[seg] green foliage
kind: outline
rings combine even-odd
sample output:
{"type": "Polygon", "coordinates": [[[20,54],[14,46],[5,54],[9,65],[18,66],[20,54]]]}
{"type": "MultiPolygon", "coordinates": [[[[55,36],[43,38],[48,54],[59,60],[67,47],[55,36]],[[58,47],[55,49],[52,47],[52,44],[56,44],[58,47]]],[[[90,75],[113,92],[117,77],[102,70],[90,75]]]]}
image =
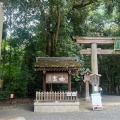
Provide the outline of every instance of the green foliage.
{"type": "MultiPolygon", "coordinates": [[[[51,57],[77,57],[80,62],[81,68],[72,78],[72,80],[77,82],[82,80],[80,73],[85,70],[86,66],[90,68],[90,60],[86,58],[91,56],[84,56],[79,54],[79,50],[87,46],[76,44],[72,39],[73,36],[120,36],[120,27],[119,29],[120,21],[120,6],[119,1],[115,0],[86,0],[82,1],[76,0],[75,1],[71,0],[41,0],[37,1],[31,0],[23,0],[25,1],[17,0],[4,0],[4,19],[2,51],[2,57],[0,69],[1,73],[0,77],[4,80],[4,84],[3,88],[5,91],[7,96],[9,92],[19,92],[19,96],[25,96],[30,91],[35,91],[39,89],[42,90],[42,76],[38,75],[33,71],[32,66],[35,61],[35,57],[46,57],[44,56],[51,57]]],[[[106,71],[100,72],[105,76],[107,72],[108,76],[112,75],[113,76],[118,75],[118,71],[120,70],[119,66],[117,66],[115,61],[119,62],[119,58],[115,57],[111,59],[111,57],[99,57],[99,64],[107,67],[102,68],[106,71]],[[111,68],[110,67],[112,67],[112,71],[116,71],[109,74],[107,70],[111,68]]],[[[103,48],[107,47],[101,46],[103,48]]],[[[62,89],[67,89],[63,87],[62,89]]],[[[89,45],[86,47],[90,47],[89,45]]]]}
{"type": "Polygon", "coordinates": [[[2,101],[7,100],[8,100],[10,96],[10,95],[9,91],[4,91],[0,90],[0,100],[4,100],[2,101]]]}

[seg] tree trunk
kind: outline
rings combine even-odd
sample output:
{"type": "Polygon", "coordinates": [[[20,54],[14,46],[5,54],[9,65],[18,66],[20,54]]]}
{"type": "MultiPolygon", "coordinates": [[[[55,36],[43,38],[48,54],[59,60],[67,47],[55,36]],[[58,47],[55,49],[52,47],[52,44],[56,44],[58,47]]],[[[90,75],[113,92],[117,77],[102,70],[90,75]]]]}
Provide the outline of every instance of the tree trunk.
{"type": "Polygon", "coordinates": [[[58,13],[57,19],[56,30],[54,44],[54,55],[56,55],[56,47],[59,35],[60,22],[61,17],[60,10],[60,5],[58,5],[57,8],[57,15],[58,13]]]}

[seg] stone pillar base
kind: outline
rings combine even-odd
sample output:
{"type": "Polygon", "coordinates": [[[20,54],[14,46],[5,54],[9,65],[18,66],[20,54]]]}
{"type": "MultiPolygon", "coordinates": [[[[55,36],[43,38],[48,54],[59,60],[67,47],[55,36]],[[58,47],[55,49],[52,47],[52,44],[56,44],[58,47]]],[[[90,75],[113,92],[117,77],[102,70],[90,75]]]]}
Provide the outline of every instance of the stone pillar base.
{"type": "Polygon", "coordinates": [[[85,101],[90,101],[90,97],[85,97],[85,101]]]}

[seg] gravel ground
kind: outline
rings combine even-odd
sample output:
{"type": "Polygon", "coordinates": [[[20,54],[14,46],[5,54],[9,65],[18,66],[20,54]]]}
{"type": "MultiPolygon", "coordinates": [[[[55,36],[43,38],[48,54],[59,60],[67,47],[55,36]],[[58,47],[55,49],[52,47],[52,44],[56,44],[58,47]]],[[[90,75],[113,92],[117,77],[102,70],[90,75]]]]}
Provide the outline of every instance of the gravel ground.
{"type": "Polygon", "coordinates": [[[0,120],[120,120],[120,96],[103,96],[102,101],[103,99],[103,110],[97,110],[93,111],[91,102],[86,102],[82,100],[81,99],[80,111],[78,112],[56,113],[34,113],[33,110],[33,106],[32,104],[26,105],[21,105],[8,107],[4,107],[0,109],[0,120]]]}

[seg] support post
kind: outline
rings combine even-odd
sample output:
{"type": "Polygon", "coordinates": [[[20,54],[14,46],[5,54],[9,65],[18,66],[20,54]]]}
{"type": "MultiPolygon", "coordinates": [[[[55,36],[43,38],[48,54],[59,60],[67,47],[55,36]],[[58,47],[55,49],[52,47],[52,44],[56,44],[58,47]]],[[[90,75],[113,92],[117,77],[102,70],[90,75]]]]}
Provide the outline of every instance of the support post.
{"type": "Polygon", "coordinates": [[[44,78],[45,78],[45,74],[43,80],[43,90],[45,93],[46,89],[46,82],[44,78]]]}
{"type": "Polygon", "coordinates": [[[68,90],[70,93],[71,89],[71,73],[69,73],[68,76],[68,90]]]}
{"type": "Polygon", "coordinates": [[[46,71],[43,71],[43,91],[46,92],[46,71]]]}
{"type": "Polygon", "coordinates": [[[86,95],[85,99],[86,101],[90,101],[89,90],[89,81],[87,81],[85,82],[86,86],[86,95]]]}
{"type": "MultiPolygon", "coordinates": [[[[94,74],[98,74],[98,66],[97,53],[97,44],[96,43],[92,43],[91,46],[91,65],[92,73],[94,74]]],[[[92,91],[94,94],[94,84],[92,84],[92,91]]],[[[98,87],[98,86],[97,85],[97,87],[98,87]]]]}
{"type": "Polygon", "coordinates": [[[92,73],[94,74],[98,74],[98,68],[97,55],[97,44],[96,43],[92,43],[91,46],[91,68],[92,66],[91,70],[92,68],[92,73]]]}

